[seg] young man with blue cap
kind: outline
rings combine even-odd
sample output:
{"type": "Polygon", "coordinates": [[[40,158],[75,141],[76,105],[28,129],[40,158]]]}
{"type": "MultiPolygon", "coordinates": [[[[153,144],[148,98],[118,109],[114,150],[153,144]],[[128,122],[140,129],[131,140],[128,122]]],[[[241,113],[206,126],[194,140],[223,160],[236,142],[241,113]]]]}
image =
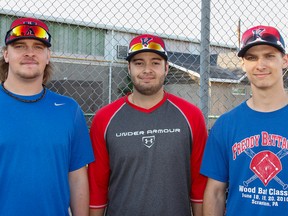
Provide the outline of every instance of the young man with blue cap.
{"type": "Polygon", "coordinates": [[[0,128],[0,183],[1,187],[0,200],[0,216],[25,215],[34,216],[39,215],[44,216],[69,215],[69,206],[73,215],[89,215],[89,192],[86,165],[94,160],[92,148],[86,123],[81,108],[73,99],[59,95],[47,89],[45,85],[51,76],[50,54],[51,38],[48,27],[43,21],[32,18],[20,18],[13,21],[5,38],[5,46],[3,50],[3,56],[0,60],[0,111],[1,115],[0,128]]]}
{"type": "Polygon", "coordinates": [[[200,110],[195,106],[176,96],[164,91],[164,81],[168,71],[167,53],[163,39],[154,35],[144,34],[131,39],[127,58],[128,64],[128,71],[133,84],[133,92],[100,109],[96,114],[93,120],[90,133],[96,160],[88,166],[88,170],[90,186],[90,216],[104,215],[104,210],[108,216],[149,216],[153,215],[178,216],[191,216],[191,205],[194,216],[201,216],[203,194],[207,179],[199,173],[200,165],[207,135],[204,118],[200,110]]]}
{"type": "Polygon", "coordinates": [[[283,80],[283,71],[288,65],[288,61],[285,51],[285,45],[282,36],[274,26],[254,26],[243,33],[240,50],[238,56],[242,58],[242,66],[250,82],[252,95],[249,99],[230,111],[222,115],[212,127],[206,146],[201,169],[202,174],[208,176],[208,181],[204,197],[204,216],[211,216],[230,216],[241,215],[250,216],[261,215],[265,216],[278,215],[287,215],[286,210],[288,198],[288,132],[287,128],[288,110],[288,99],[283,80]]]}

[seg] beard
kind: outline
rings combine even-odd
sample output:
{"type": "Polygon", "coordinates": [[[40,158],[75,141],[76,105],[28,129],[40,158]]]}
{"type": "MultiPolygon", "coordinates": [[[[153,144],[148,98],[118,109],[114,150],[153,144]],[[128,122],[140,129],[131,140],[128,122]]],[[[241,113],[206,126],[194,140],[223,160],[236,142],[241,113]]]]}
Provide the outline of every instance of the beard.
{"type": "Polygon", "coordinates": [[[149,84],[142,84],[135,79],[135,77],[131,77],[131,82],[132,80],[134,90],[135,90],[141,94],[143,95],[150,96],[155,94],[160,91],[163,87],[165,79],[165,74],[163,74],[159,79],[157,83],[149,84]]]}
{"type": "Polygon", "coordinates": [[[30,81],[32,81],[41,77],[43,78],[43,76],[46,65],[40,65],[37,63],[32,64],[34,65],[24,64],[20,64],[20,66],[14,67],[11,64],[9,68],[9,74],[10,72],[12,73],[19,78],[23,80],[30,81]]]}

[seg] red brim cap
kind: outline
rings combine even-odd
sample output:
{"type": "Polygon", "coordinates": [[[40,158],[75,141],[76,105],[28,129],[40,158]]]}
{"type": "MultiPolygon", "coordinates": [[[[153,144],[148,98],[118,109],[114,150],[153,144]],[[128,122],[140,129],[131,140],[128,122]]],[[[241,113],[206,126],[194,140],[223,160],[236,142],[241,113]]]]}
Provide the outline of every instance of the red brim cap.
{"type": "Polygon", "coordinates": [[[9,31],[7,31],[5,39],[5,44],[7,45],[16,41],[20,39],[34,39],[38,40],[42,42],[49,47],[51,47],[51,35],[49,34],[49,30],[47,25],[42,21],[34,18],[19,18],[15,20],[14,20],[11,25],[9,31]],[[40,27],[40,28],[45,35],[45,37],[40,37],[36,34],[24,34],[18,35],[16,36],[11,33],[16,27],[20,27],[18,26],[30,26],[31,28],[34,27],[40,27]]]}
{"type": "Polygon", "coordinates": [[[258,26],[251,28],[244,32],[241,41],[240,49],[238,53],[238,57],[243,57],[248,49],[254,46],[259,45],[268,45],[272,46],[276,48],[281,52],[285,54],[285,44],[283,39],[281,35],[277,29],[273,27],[269,26],[258,26]]]}
{"type": "Polygon", "coordinates": [[[129,45],[129,49],[128,54],[126,60],[129,61],[130,61],[132,57],[139,53],[146,52],[153,52],[159,55],[165,59],[167,62],[168,57],[164,41],[163,40],[163,39],[157,36],[149,34],[143,34],[132,39],[129,45]]]}

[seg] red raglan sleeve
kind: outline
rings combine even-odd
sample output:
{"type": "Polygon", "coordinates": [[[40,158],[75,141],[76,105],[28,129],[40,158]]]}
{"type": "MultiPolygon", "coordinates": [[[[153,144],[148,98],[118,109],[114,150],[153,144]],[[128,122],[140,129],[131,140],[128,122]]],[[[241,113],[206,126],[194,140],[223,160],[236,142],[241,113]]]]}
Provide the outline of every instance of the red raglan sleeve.
{"type": "Polygon", "coordinates": [[[108,202],[108,193],[110,173],[109,156],[106,143],[105,134],[108,126],[111,119],[115,113],[123,103],[125,99],[121,98],[114,102],[99,110],[95,115],[92,122],[90,130],[90,136],[95,157],[95,161],[89,164],[88,169],[88,173],[90,196],[90,208],[105,208],[108,202]]]}
{"type": "Polygon", "coordinates": [[[190,194],[191,202],[200,203],[204,202],[203,201],[204,192],[206,185],[207,181],[207,177],[206,177],[201,174],[200,173],[200,169],[205,146],[207,139],[207,131],[205,122],[204,117],[201,111],[196,107],[195,106],[193,110],[192,108],[190,112],[189,119],[188,117],[192,130],[192,148],[190,161],[191,171],[191,190],[190,194]]]}
{"type": "Polygon", "coordinates": [[[179,98],[173,95],[169,95],[169,98],[174,99],[176,104],[177,104],[184,114],[190,126],[191,132],[191,155],[190,159],[191,187],[190,196],[191,202],[198,203],[202,203],[203,201],[204,192],[206,185],[207,181],[207,177],[200,174],[200,169],[205,146],[208,135],[204,117],[202,111],[196,106],[181,98],[179,98]]]}

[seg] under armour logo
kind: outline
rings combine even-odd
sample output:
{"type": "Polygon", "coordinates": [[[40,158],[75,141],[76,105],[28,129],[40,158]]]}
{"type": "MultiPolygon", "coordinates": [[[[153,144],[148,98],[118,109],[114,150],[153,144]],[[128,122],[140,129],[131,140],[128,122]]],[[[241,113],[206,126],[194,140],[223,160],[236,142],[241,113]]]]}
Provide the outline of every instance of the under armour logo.
{"type": "Polygon", "coordinates": [[[151,137],[150,139],[146,139],[144,140],[145,144],[151,143],[149,144],[153,143],[153,139],[151,137]]]}
{"type": "Polygon", "coordinates": [[[147,38],[149,37],[145,38],[141,38],[142,45],[146,47],[148,46],[151,40],[153,40],[151,37],[147,38]]]}
{"type": "Polygon", "coordinates": [[[142,137],[142,141],[145,146],[149,148],[153,147],[152,146],[155,142],[155,136],[145,136],[147,137],[142,137]]]}
{"type": "Polygon", "coordinates": [[[256,40],[258,38],[262,38],[262,36],[261,35],[264,30],[265,32],[265,29],[261,28],[262,29],[257,29],[252,31],[253,33],[254,40],[256,40]]]}

